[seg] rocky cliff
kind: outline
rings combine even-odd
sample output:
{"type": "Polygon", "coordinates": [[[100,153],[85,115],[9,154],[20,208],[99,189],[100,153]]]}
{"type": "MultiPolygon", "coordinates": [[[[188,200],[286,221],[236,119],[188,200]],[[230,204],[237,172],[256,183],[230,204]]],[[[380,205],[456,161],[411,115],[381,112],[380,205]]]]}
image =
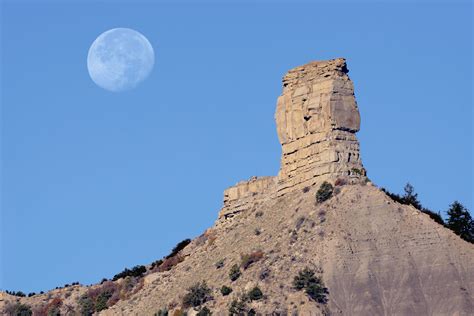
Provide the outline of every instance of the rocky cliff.
{"type": "MultiPolygon", "coordinates": [[[[215,224],[173,257],[148,267],[144,276],[134,279],[131,292],[123,294],[125,279],[111,282],[106,286],[121,288],[120,297],[112,302],[107,300],[109,308],[102,311],[102,315],[153,315],[159,311],[168,310],[170,315],[195,314],[205,306],[216,315],[227,315],[238,306],[242,314],[283,315],[474,315],[474,247],[415,208],[395,202],[368,180],[361,161],[356,133],[360,126],[360,115],[344,58],[310,63],[291,70],[283,77],[283,91],[277,102],[275,117],[278,137],[282,146],[281,168],[277,176],[251,178],[225,190],[223,207],[215,224]],[[328,290],[324,299],[315,299],[310,294],[295,287],[294,279],[304,268],[314,272],[328,290]],[[206,282],[207,296],[193,308],[185,302],[191,286],[206,282]],[[325,180],[334,186],[332,197],[322,202],[316,202],[315,195],[325,180]],[[228,295],[221,291],[223,286],[233,289],[228,295]],[[257,287],[261,295],[251,291],[257,287]]],[[[19,300],[32,305],[44,304],[56,296],[67,302],[73,311],[80,312],[78,298],[85,293],[101,291],[103,284],[49,293],[19,300]]],[[[3,305],[14,298],[3,294],[3,305]]],[[[64,303],[60,311],[66,312],[64,303]]]]}

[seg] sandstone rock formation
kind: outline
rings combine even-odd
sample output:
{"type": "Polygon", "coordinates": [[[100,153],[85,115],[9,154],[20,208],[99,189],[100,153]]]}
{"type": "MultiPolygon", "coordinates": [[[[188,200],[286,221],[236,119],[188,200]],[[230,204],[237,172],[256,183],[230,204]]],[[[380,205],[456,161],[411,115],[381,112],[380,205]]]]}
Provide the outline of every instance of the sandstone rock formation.
{"type": "MultiPolygon", "coordinates": [[[[263,315],[474,315],[474,247],[414,207],[396,203],[367,179],[360,159],[358,142],[355,133],[359,130],[360,118],[345,60],[337,59],[323,62],[313,62],[290,71],[283,78],[283,93],[278,99],[276,112],[277,132],[282,148],[281,166],[278,176],[251,178],[225,190],[223,207],[215,224],[181,251],[170,269],[155,270],[149,266],[146,275],[137,281],[131,295],[125,295],[114,305],[103,311],[100,315],[152,315],[161,309],[169,309],[171,315],[196,314],[196,310],[183,306],[183,299],[189,287],[204,280],[211,289],[213,299],[204,304],[216,315],[228,315],[229,306],[256,285],[262,290],[264,297],[247,303],[247,311],[251,308],[263,315]],[[305,266],[314,269],[329,289],[328,304],[319,304],[293,287],[293,279],[305,266]],[[336,185],[335,196],[322,203],[316,203],[315,194],[323,180],[336,185]],[[241,266],[241,276],[235,280],[229,279],[229,270],[236,264],[241,266]],[[241,264],[250,253],[259,253],[258,260],[247,266],[241,264]],[[219,291],[223,285],[232,287],[233,292],[225,296],[219,291]]],[[[53,297],[61,297],[78,311],[77,298],[91,289],[97,292],[101,285],[75,288],[17,300],[32,305],[43,304],[53,297]]],[[[0,297],[0,308],[15,299],[3,293],[0,297]]]]}
{"type": "Polygon", "coordinates": [[[281,168],[278,177],[278,190],[280,194],[307,186],[314,185],[330,178],[345,177],[360,177],[365,173],[360,160],[358,141],[355,136],[360,127],[360,116],[355,98],[353,85],[347,74],[348,70],[344,59],[340,58],[324,62],[313,62],[290,71],[283,78],[283,93],[278,99],[275,117],[278,135],[282,148],[281,168]]]}
{"type": "Polygon", "coordinates": [[[365,171],[360,160],[359,145],[355,134],[360,128],[360,117],[354,94],[353,84],[349,77],[345,59],[339,58],[334,60],[313,62],[291,70],[283,77],[283,94],[278,98],[275,116],[277,132],[282,148],[281,167],[277,177],[252,178],[226,190],[224,194],[224,207],[221,211],[219,217],[229,217],[244,210],[256,200],[275,194],[279,196],[291,191],[319,184],[326,180],[341,178],[353,183],[365,178],[365,171]]]}

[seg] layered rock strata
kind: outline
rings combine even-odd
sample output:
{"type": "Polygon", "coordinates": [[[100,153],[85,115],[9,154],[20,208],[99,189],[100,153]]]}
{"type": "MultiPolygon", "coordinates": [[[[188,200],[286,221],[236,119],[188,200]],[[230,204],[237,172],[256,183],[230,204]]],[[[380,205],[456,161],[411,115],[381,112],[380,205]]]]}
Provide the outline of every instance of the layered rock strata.
{"type": "Polygon", "coordinates": [[[334,60],[313,62],[290,70],[283,78],[283,93],[278,98],[275,116],[278,137],[282,147],[281,167],[277,177],[252,178],[227,189],[224,193],[224,205],[218,218],[228,218],[250,207],[255,201],[273,194],[280,196],[291,191],[315,185],[327,180],[332,181],[338,178],[343,178],[349,182],[356,182],[366,175],[362,165],[359,152],[359,144],[355,134],[360,128],[360,117],[354,94],[353,84],[349,77],[345,59],[339,58],[334,60]]]}
{"type": "Polygon", "coordinates": [[[341,177],[356,179],[366,174],[360,159],[358,140],[354,134],[360,129],[360,117],[354,94],[353,84],[348,75],[345,59],[341,58],[322,62],[313,62],[303,66],[292,69],[283,77],[283,94],[278,98],[275,116],[278,136],[282,147],[282,154],[280,171],[278,175],[278,191],[280,195],[292,190],[310,186],[325,180],[341,177]]]}

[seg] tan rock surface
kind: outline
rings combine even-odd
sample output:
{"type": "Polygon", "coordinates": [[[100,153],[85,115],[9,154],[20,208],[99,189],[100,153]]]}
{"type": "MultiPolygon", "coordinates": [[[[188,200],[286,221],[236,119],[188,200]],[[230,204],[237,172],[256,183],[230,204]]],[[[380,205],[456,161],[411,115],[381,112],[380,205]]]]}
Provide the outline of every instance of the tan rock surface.
{"type": "Polygon", "coordinates": [[[313,62],[289,71],[283,78],[283,94],[278,98],[275,116],[278,136],[282,147],[281,167],[278,177],[278,194],[280,195],[292,190],[314,185],[325,180],[341,177],[357,178],[365,173],[359,154],[359,144],[355,136],[360,127],[360,116],[355,98],[353,85],[347,74],[347,69],[345,59],[340,58],[334,60],[319,62],[313,62]]]}

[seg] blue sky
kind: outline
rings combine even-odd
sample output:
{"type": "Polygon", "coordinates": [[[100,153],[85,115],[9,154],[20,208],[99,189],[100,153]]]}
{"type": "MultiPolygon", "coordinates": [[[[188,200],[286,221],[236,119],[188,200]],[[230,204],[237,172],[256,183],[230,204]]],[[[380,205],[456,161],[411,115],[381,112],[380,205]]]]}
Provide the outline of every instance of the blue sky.
{"type": "Polygon", "coordinates": [[[225,188],[254,175],[277,175],[280,151],[273,118],[277,97],[281,91],[281,78],[288,69],[314,60],[346,57],[363,121],[359,135],[363,162],[372,181],[398,193],[409,180],[415,187],[424,206],[444,212],[455,199],[473,210],[472,7],[469,3],[382,4],[370,3],[344,4],[275,3],[217,4],[95,3],[25,2],[3,1],[2,5],[1,68],[2,143],[1,240],[1,289],[32,291],[45,290],[76,281],[87,284],[112,276],[126,267],[148,263],[165,255],[180,240],[198,235],[214,223],[222,203],[222,195],[225,188]],[[154,47],[156,64],[151,76],[136,89],[122,93],[112,93],[99,88],[89,78],[86,61],[89,46],[100,33],[115,27],[131,27],[145,35],[154,47]]]}

